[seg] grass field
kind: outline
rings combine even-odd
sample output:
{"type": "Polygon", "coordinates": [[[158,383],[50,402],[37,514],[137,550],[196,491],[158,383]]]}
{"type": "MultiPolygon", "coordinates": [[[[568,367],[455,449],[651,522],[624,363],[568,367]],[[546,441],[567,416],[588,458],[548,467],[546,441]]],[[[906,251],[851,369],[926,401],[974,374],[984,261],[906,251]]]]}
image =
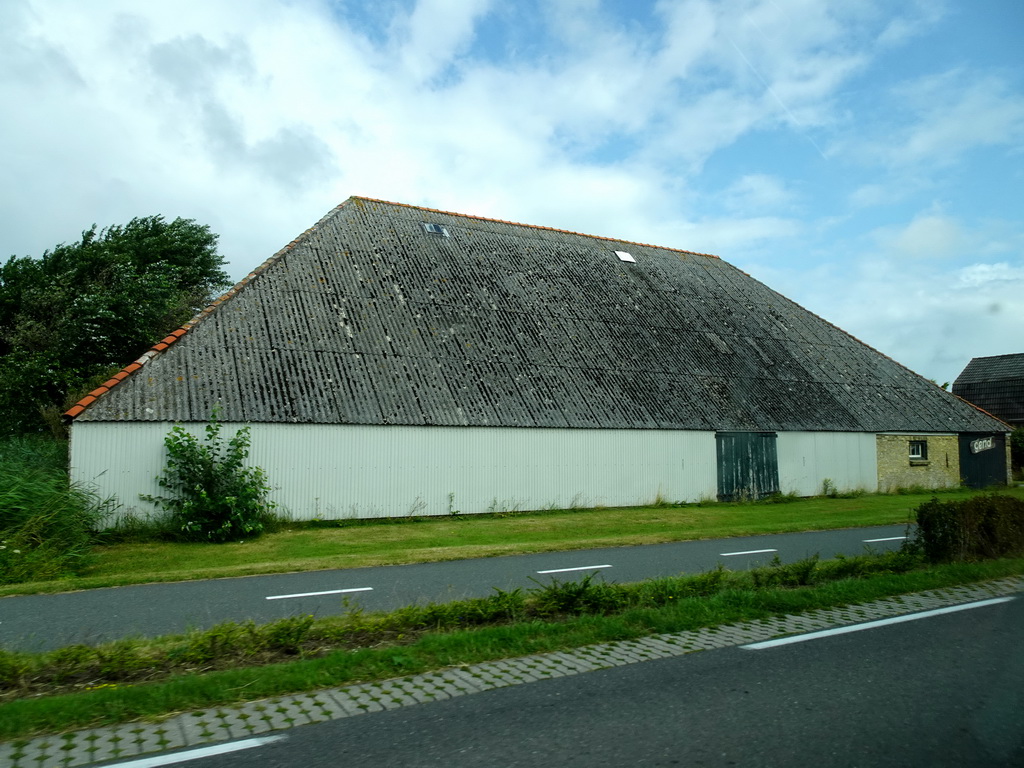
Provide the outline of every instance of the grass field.
{"type": "MultiPolygon", "coordinates": [[[[337,568],[348,568],[614,546],[620,546],[771,533],[908,523],[916,507],[933,496],[932,492],[919,494],[869,495],[853,498],[820,497],[774,502],[547,511],[543,512],[354,522],[318,527],[299,525],[254,540],[225,544],[165,543],[122,543],[94,548],[92,561],[73,578],[0,587],[0,596],[133,584],[337,568]]],[[[962,490],[941,493],[944,499],[965,498],[977,492],[962,490]]],[[[1024,499],[1024,488],[1005,489],[1007,493],[1024,499]]]]}

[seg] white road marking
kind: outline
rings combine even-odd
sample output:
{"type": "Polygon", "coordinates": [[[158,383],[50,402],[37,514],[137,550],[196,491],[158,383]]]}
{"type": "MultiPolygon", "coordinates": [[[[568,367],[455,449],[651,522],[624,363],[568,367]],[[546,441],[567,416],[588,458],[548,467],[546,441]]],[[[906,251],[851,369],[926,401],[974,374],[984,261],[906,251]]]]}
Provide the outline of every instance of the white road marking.
{"type": "Polygon", "coordinates": [[[775,549],[762,549],[764,550],[740,551],[738,552],[720,553],[720,556],[731,556],[746,555],[767,553],[776,552],[779,550],[775,549]]]}
{"type": "Polygon", "coordinates": [[[539,574],[548,574],[578,571],[610,568],[614,566],[607,564],[602,565],[597,565],[591,566],[556,569],[535,571],[539,574]]]}
{"type": "Polygon", "coordinates": [[[818,639],[825,637],[875,628],[888,625],[907,622],[920,619],[1008,602],[1015,599],[1011,596],[991,599],[894,617],[853,625],[845,626],[745,645],[739,647],[749,650],[757,650],[818,639]]]}
{"type": "Polygon", "coordinates": [[[331,590],[305,593],[301,593],[281,595],[267,596],[265,600],[273,600],[294,598],[311,597],[336,594],[372,591],[372,587],[365,587],[361,588],[355,588],[331,590]]]}
{"type": "Polygon", "coordinates": [[[897,537],[892,537],[871,539],[863,540],[863,542],[868,543],[881,542],[901,540],[905,540],[908,536],[895,536],[897,537]]]}
{"type": "Polygon", "coordinates": [[[107,764],[111,768],[155,768],[159,766],[171,765],[181,762],[185,762],[257,747],[281,740],[287,737],[281,735],[252,738],[240,741],[200,748],[188,751],[161,755],[126,762],[107,764]]]}

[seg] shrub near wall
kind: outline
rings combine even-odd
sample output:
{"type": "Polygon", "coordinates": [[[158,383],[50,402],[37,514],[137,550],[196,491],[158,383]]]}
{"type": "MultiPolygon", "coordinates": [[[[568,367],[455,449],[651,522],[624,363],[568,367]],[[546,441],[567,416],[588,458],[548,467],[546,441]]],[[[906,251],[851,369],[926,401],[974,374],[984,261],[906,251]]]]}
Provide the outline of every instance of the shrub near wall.
{"type": "Polygon", "coordinates": [[[917,525],[915,537],[907,546],[920,550],[927,560],[934,563],[977,560],[981,559],[1024,555],[1024,501],[1011,497],[994,494],[984,494],[960,501],[939,501],[936,497],[916,509],[917,525]]]}
{"type": "Polygon", "coordinates": [[[164,439],[169,458],[167,466],[157,483],[171,494],[161,497],[142,495],[142,499],[155,503],[169,513],[163,525],[170,537],[178,540],[221,543],[259,536],[278,522],[274,503],[267,500],[270,491],[265,472],[260,468],[247,465],[250,436],[249,427],[244,427],[226,441],[220,436],[222,426],[215,411],[205,429],[205,440],[201,440],[177,425],[164,439]]]}

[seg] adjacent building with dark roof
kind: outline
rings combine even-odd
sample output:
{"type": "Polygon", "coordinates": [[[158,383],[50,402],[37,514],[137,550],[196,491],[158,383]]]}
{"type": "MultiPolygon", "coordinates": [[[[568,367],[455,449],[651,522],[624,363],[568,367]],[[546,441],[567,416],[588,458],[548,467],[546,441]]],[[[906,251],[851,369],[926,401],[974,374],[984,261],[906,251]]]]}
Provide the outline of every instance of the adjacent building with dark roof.
{"type": "Polygon", "coordinates": [[[1024,426],[1024,353],[973,358],[952,385],[953,393],[1015,427],[1024,426]]]}
{"type": "Polygon", "coordinates": [[[972,460],[961,451],[964,442],[990,439],[1004,457],[1006,425],[937,387],[715,256],[354,197],[332,211],[208,308],[72,408],[72,474],[130,507],[142,506],[138,495],[158,492],[155,479],[164,464],[163,437],[175,422],[199,430],[215,409],[228,426],[252,425],[252,461],[266,469],[278,500],[297,518],[423,514],[715,498],[759,497],[775,491],[818,494],[826,480],[835,488],[883,489],[901,485],[939,486],[959,483],[972,460]]]}

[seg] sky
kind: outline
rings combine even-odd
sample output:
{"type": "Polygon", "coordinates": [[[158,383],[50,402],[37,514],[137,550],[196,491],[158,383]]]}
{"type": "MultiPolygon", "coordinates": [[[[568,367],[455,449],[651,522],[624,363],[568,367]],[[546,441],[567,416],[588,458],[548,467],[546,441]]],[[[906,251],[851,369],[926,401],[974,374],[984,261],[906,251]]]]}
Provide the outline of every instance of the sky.
{"type": "Polygon", "coordinates": [[[1024,20],[1024,4],[1018,0],[307,0],[0,0],[0,256],[38,256],[95,224],[102,227],[149,215],[192,218],[218,232],[229,275],[237,281],[352,194],[717,255],[918,373],[939,383],[953,380],[972,357],[1024,352],[1024,20]]]}

